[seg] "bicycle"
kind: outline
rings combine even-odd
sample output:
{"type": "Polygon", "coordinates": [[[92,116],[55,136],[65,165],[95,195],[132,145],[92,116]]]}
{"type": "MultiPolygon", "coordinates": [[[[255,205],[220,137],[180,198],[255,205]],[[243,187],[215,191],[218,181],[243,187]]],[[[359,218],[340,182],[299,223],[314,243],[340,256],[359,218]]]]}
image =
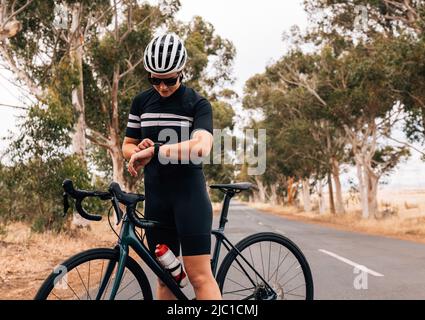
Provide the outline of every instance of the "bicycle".
{"type": "MultiPolygon", "coordinates": [[[[160,278],[176,297],[176,299],[189,300],[167,270],[163,268],[144,242],[144,236],[136,231],[136,227],[143,229],[150,228],[171,228],[156,221],[145,219],[137,209],[137,204],[145,199],[144,195],[123,192],[117,183],[111,182],[107,192],[79,190],[75,189],[71,180],[65,180],[63,184],[64,191],[64,216],[69,208],[68,195],[76,200],[75,207],[83,218],[94,221],[100,221],[102,216],[89,214],[82,206],[82,202],[85,198],[94,197],[104,200],[111,200],[112,205],[108,215],[109,220],[111,210],[114,209],[117,225],[121,222],[117,245],[113,248],[100,248],[88,250],[71,257],[54,270],[43,283],[35,296],[37,300],[52,299],[82,299],[93,300],[108,299],[112,300],[119,299],[131,300],[136,299],[152,300],[153,296],[150,284],[144,270],[129,254],[130,247],[153,272],[156,276],[160,278]],[[119,202],[126,207],[125,213],[120,209],[119,202]]],[[[289,239],[277,233],[266,232],[253,234],[233,245],[224,234],[230,201],[236,194],[251,188],[251,183],[213,184],[209,188],[221,190],[225,195],[219,222],[219,228],[211,232],[216,239],[211,262],[211,267],[224,299],[261,300],[292,299],[313,300],[313,281],[309,265],[301,250],[289,239]],[[218,269],[220,252],[222,245],[228,250],[218,269]],[[283,274],[278,269],[285,270],[283,274]]]]}

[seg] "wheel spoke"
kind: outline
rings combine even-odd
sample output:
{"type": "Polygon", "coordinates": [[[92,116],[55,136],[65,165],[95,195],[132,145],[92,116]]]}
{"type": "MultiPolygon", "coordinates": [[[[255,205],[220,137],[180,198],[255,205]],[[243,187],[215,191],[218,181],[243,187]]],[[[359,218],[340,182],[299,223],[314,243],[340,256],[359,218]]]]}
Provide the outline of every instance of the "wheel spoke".
{"type": "Polygon", "coordinates": [[[83,286],[86,291],[88,296],[89,296],[89,293],[86,286],[85,285],[80,273],[78,270],[78,267],[75,268],[78,274],[82,284],[83,284],[83,286]]]}
{"type": "Polygon", "coordinates": [[[249,290],[249,291],[253,289],[255,289],[255,287],[251,287],[253,288],[242,289],[233,291],[225,292],[221,293],[224,295],[225,294],[232,294],[236,292],[240,292],[249,290]]]}
{"type": "MultiPolygon", "coordinates": [[[[88,292],[90,292],[90,260],[89,263],[88,270],[89,268],[88,275],[88,292]]],[[[91,301],[92,300],[90,294],[88,294],[88,299],[89,297],[91,301]]]]}
{"type": "MultiPolygon", "coordinates": [[[[116,295],[118,296],[119,294],[120,293],[125,289],[131,284],[135,281],[136,281],[136,278],[133,279],[133,280],[128,283],[122,288],[118,291],[116,295]]],[[[123,278],[124,280],[124,277],[123,278]]]]}
{"type": "Polygon", "coordinates": [[[63,300],[61,299],[53,292],[53,291],[51,293],[59,300],[63,300]]]}
{"type": "Polygon", "coordinates": [[[302,284],[288,291],[285,291],[285,294],[289,294],[288,293],[293,291],[303,286],[305,286],[305,283],[302,284]]]}
{"type": "Polygon", "coordinates": [[[269,279],[270,270],[270,266],[271,250],[271,241],[268,243],[270,243],[269,250],[269,254],[268,267],[268,271],[267,278],[269,281],[270,277],[269,279]]]}
{"type": "MultiPolygon", "coordinates": [[[[252,263],[254,269],[256,269],[255,267],[255,263],[252,256],[251,247],[249,247],[250,255],[252,263]]],[[[257,284],[258,282],[258,278],[257,273],[254,272],[256,279],[257,284]]]]}
{"type": "Polygon", "coordinates": [[[291,281],[297,276],[299,276],[297,275],[304,273],[301,271],[298,273],[287,281],[288,282],[286,282],[281,286],[284,286],[291,281]]]}
{"type": "Polygon", "coordinates": [[[287,270],[282,276],[280,276],[278,281],[276,282],[279,283],[282,278],[286,275],[297,262],[297,260],[294,261],[294,262],[287,270]]]}
{"type": "Polygon", "coordinates": [[[66,284],[68,288],[70,288],[73,293],[77,298],[79,300],[81,300],[74,290],[73,289],[66,280],[62,280],[65,281],[66,284]]]}
{"type": "Polygon", "coordinates": [[[285,261],[286,257],[290,254],[289,253],[288,251],[281,262],[280,260],[279,263],[275,270],[272,274],[271,279],[276,272],[276,283],[277,281],[278,272],[280,265],[285,261]]]}
{"type": "Polygon", "coordinates": [[[263,270],[263,278],[265,278],[265,275],[264,262],[262,251],[262,248],[261,243],[263,242],[260,242],[260,247],[261,259],[263,270]]]}
{"type": "Polygon", "coordinates": [[[303,295],[299,295],[295,294],[287,293],[288,295],[300,297],[304,298],[307,296],[303,295]]]}
{"type": "Polygon", "coordinates": [[[141,291],[137,292],[137,293],[133,295],[129,298],[126,300],[133,300],[131,299],[137,295],[137,294],[142,293],[142,298],[143,296],[143,295],[142,291],[141,291]]]}
{"type": "Polygon", "coordinates": [[[225,279],[228,280],[240,286],[241,287],[246,288],[244,289],[248,289],[248,288],[233,280],[229,278],[225,279]]]}
{"type": "MultiPolygon", "coordinates": [[[[277,267],[275,271],[276,271],[276,275],[275,280],[277,280],[279,265],[280,267],[280,256],[282,247],[280,245],[279,249],[278,262],[278,263],[277,267]]],[[[272,278],[273,278],[274,272],[271,277],[272,278]]]]}
{"type": "Polygon", "coordinates": [[[96,300],[97,298],[97,296],[101,286],[102,282],[103,271],[104,265],[105,260],[102,260],[102,266],[100,275],[99,284],[97,291],[96,300]]]}
{"type": "Polygon", "coordinates": [[[250,296],[246,297],[243,299],[241,300],[249,300],[255,298],[255,294],[251,294],[253,295],[248,295],[250,296]]]}

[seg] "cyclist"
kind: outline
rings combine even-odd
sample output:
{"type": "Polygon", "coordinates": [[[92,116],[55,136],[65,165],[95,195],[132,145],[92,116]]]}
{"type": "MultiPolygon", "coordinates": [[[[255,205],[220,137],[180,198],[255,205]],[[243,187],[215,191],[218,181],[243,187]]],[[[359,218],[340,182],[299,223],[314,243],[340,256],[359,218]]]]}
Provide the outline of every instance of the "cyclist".
{"type": "MultiPolygon", "coordinates": [[[[144,66],[148,74],[148,78],[153,87],[139,94],[133,99],[122,149],[125,158],[129,160],[128,169],[131,175],[137,176],[139,170],[144,166],[144,179],[146,199],[145,206],[145,218],[175,226],[176,231],[154,229],[145,231],[149,249],[154,252],[156,244],[166,244],[176,256],[180,256],[180,245],[187,275],[195,291],[196,299],[216,300],[221,298],[220,291],[212,273],[210,262],[212,218],[212,206],[207,192],[205,179],[199,158],[208,156],[212,147],[213,136],[212,109],[210,103],[194,90],[182,84],[183,72],[187,59],[187,52],[181,39],[175,34],[164,34],[153,39],[146,48],[144,54],[144,66]]],[[[157,299],[176,299],[171,291],[158,279],[157,299]]]]}

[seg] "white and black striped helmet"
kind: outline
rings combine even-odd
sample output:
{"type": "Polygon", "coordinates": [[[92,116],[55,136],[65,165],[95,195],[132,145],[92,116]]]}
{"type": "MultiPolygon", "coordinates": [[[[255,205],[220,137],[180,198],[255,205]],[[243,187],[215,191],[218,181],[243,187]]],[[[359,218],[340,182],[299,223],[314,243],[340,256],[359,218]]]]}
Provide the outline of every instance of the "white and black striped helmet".
{"type": "Polygon", "coordinates": [[[144,66],[147,72],[164,75],[179,72],[184,68],[187,60],[187,53],[182,40],[175,34],[166,34],[155,37],[146,48],[144,55],[144,66]]]}

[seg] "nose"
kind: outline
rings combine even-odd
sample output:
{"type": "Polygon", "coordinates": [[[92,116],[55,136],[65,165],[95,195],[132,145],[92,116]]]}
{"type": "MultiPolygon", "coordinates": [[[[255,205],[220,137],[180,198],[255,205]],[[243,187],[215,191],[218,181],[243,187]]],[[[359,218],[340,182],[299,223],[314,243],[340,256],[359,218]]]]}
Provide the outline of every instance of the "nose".
{"type": "Polygon", "coordinates": [[[165,82],[161,82],[159,87],[161,88],[159,89],[164,91],[168,89],[168,87],[163,83],[165,82]]]}

